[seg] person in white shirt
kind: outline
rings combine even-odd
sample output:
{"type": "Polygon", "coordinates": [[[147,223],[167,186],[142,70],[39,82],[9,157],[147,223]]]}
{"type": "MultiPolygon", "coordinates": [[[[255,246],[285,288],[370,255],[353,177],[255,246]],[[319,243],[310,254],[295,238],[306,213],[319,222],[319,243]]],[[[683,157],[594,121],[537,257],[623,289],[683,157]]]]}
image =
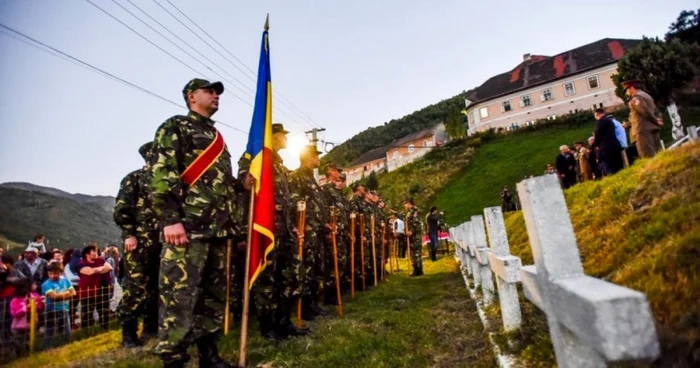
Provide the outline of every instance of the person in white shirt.
{"type": "Polygon", "coordinates": [[[396,236],[399,249],[398,248],[400,258],[405,258],[406,254],[406,247],[405,226],[404,221],[400,218],[394,214],[393,225],[393,229],[395,237],[396,236]]]}

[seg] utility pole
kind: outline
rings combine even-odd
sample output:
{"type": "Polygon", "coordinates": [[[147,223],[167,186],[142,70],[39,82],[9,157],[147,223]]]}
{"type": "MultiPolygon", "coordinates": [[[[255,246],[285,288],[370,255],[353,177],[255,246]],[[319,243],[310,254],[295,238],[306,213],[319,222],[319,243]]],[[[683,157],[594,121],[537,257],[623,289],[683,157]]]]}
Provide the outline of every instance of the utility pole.
{"type": "Polygon", "coordinates": [[[317,138],[317,133],[325,131],[325,128],[314,128],[309,131],[306,131],[305,134],[311,134],[311,140],[310,140],[313,145],[317,147],[318,137],[317,138]]]}

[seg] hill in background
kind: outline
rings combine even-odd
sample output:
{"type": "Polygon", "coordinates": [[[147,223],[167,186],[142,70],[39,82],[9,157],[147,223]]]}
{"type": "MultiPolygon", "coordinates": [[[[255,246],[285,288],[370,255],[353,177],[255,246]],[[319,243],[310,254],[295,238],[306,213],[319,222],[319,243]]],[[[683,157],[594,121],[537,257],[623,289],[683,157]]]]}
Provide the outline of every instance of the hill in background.
{"type": "Polygon", "coordinates": [[[5,183],[0,185],[0,240],[5,240],[10,246],[22,247],[38,233],[44,234],[49,241],[50,246],[64,249],[72,247],[82,247],[84,243],[94,241],[100,244],[119,243],[120,231],[113,222],[112,214],[115,198],[107,196],[91,196],[83,194],[72,194],[53,188],[43,187],[27,183],[5,183]]]}

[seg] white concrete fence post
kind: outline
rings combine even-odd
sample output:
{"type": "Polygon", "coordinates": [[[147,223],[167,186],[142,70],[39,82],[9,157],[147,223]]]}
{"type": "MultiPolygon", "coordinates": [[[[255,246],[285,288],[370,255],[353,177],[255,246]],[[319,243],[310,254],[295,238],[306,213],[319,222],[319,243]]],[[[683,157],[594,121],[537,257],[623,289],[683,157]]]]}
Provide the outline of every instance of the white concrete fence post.
{"type": "Polygon", "coordinates": [[[509,245],[501,207],[490,207],[484,209],[484,216],[486,220],[486,227],[491,251],[489,255],[489,262],[492,270],[496,276],[499,300],[504,329],[506,332],[516,330],[521,327],[522,319],[517,288],[517,284],[520,280],[520,276],[519,271],[522,265],[521,259],[510,254],[509,245]]]}
{"type": "Polygon", "coordinates": [[[634,360],[651,360],[659,355],[659,346],[651,311],[645,296],[639,292],[588,276],[584,274],[574,233],[558,178],[552,174],[539,177],[525,180],[517,184],[518,194],[522,204],[524,217],[536,267],[536,283],[547,318],[558,366],[563,368],[572,367],[605,367],[611,362],[634,360]]]}
{"type": "Polygon", "coordinates": [[[494,287],[492,273],[489,264],[489,258],[488,256],[490,252],[488,247],[485,230],[484,229],[484,220],[482,215],[471,216],[471,221],[474,237],[473,250],[476,256],[477,266],[476,275],[477,271],[479,275],[480,284],[482,288],[483,300],[485,305],[489,305],[493,302],[495,289],[494,287]]]}

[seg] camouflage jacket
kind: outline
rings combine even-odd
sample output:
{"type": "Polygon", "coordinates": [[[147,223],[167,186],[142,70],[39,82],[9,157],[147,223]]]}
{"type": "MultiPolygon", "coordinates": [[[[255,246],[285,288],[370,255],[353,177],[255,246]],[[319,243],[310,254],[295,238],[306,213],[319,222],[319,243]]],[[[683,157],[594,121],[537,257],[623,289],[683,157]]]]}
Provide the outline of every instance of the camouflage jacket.
{"type": "Polygon", "coordinates": [[[351,210],[350,201],[343,195],[342,190],[338,189],[334,183],[325,183],[322,188],[326,196],[326,202],[330,206],[336,206],[336,212],[337,230],[339,235],[347,235],[349,230],[349,217],[351,210]]]}
{"type": "Polygon", "coordinates": [[[406,213],[405,224],[406,229],[412,232],[412,238],[414,239],[418,236],[422,236],[423,232],[423,222],[422,222],[418,212],[418,208],[414,206],[406,213]]]}
{"type": "Polygon", "coordinates": [[[190,111],[187,116],[173,116],[162,124],[156,131],[150,165],[153,177],[151,181],[154,206],[156,212],[164,226],[182,223],[190,238],[207,238],[237,236],[242,235],[238,227],[242,220],[239,206],[236,206],[235,181],[232,171],[230,152],[226,146],[218,159],[199,179],[190,189],[181,179],[181,175],[185,170],[212,142],[216,133],[213,120],[204,117],[197,113],[190,111]]]}
{"type": "Polygon", "coordinates": [[[159,231],[157,217],[153,209],[153,204],[149,189],[150,183],[150,173],[145,166],[142,168],[134,171],[125,176],[121,182],[119,191],[116,198],[113,216],[115,222],[122,232],[123,239],[142,233],[159,231]]]}
{"type": "Polygon", "coordinates": [[[287,175],[288,170],[284,165],[282,159],[277,152],[273,152],[274,183],[276,219],[276,230],[278,236],[286,236],[293,237],[293,230],[295,226],[296,214],[296,205],[292,198],[292,194],[287,175]]]}
{"type": "Polygon", "coordinates": [[[370,234],[369,231],[371,211],[369,207],[367,202],[362,198],[354,194],[350,201],[351,207],[351,211],[356,214],[356,238],[359,243],[359,236],[364,236],[369,242],[370,238],[370,234]],[[364,215],[364,222],[365,224],[364,229],[360,229],[360,215],[364,215]]]}
{"type": "Polygon", "coordinates": [[[306,212],[305,223],[308,231],[320,231],[328,222],[328,207],[324,199],[323,191],[316,181],[314,175],[313,170],[302,166],[292,172],[289,177],[289,182],[292,193],[293,204],[301,200],[306,202],[306,212]]]}

